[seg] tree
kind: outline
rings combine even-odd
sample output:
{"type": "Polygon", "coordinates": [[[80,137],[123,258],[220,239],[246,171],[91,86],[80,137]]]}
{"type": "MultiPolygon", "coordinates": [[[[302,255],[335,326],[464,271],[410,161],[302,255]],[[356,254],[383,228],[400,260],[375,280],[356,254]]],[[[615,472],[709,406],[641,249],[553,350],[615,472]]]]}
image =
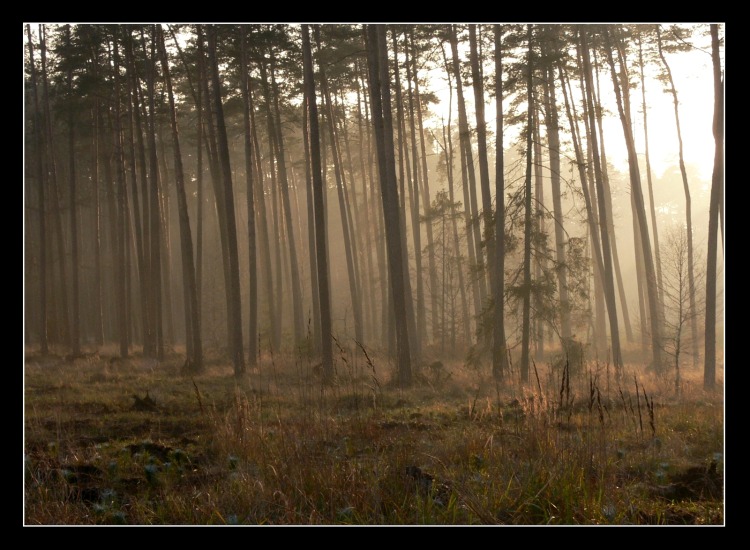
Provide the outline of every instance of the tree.
{"type": "Polygon", "coordinates": [[[711,390],[715,389],[716,371],[716,319],[717,285],[716,275],[717,269],[717,252],[719,206],[724,182],[724,159],[723,155],[724,141],[724,81],[721,73],[720,48],[717,24],[711,24],[710,29],[712,40],[712,58],[714,89],[714,107],[713,132],[715,143],[714,162],[710,200],[709,213],[706,289],[705,340],[704,365],[704,389],[711,390]]]}
{"type": "Polygon", "coordinates": [[[399,203],[396,180],[393,139],[393,127],[391,117],[391,104],[385,29],[383,25],[366,25],[371,107],[376,140],[383,212],[385,223],[388,262],[393,305],[395,310],[396,342],[398,362],[398,381],[403,388],[412,384],[412,374],[409,341],[406,314],[406,301],[412,298],[405,294],[401,244],[401,227],[398,213],[399,203]]]}
{"type": "Polygon", "coordinates": [[[503,91],[502,32],[501,25],[494,24],[496,108],[496,146],[495,187],[496,201],[495,224],[495,247],[496,271],[493,290],[494,312],[493,339],[493,374],[496,379],[503,379],[507,366],[504,320],[505,268],[505,199],[503,130],[503,91]]]}
{"type": "Polygon", "coordinates": [[[202,360],[202,350],[200,312],[198,303],[193,252],[193,242],[189,218],[184,174],[172,84],[162,28],[157,24],[156,29],[158,47],[159,47],[163,73],[166,85],[169,104],[169,113],[172,132],[175,172],[175,180],[178,203],[182,265],[187,353],[186,367],[188,372],[199,372],[203,369],[202,360]]]}
{"type": "MultiPolygon", "coordinates": [[[[687,246],[687,263],[690,306],[690,311],[696,311],[696,299],[693,251],[692,208],[690,191],[684,159],[683,142],[680,124],[678,95],[674,83],[671,70],[664,53],[661,35],[660,24],[656,28],[659,54],[666,70],[669,86],[669,90],[672,94],[678,142],[679,164],[685,197],[686,228],[687,246]]],[[[691,344],[693,348],[693,360],[696,365],[698,358],[697,335],[697,326],[691,319],[691,344]]]]}
{"type": "MultiPolygon", "coordinates": [[[[685,332],[686,325],[694,325],[702,312],[695,308],[701,306],[691,294],[691,279],[689,270],[691,254],[687,228],[678,227],[667,233],[664,248],[661,255],[664,261],[664,274],[662,293],[664,300],[665,317],[664,322],[664,352],[673,358],[674,373],[675,377],[674,384],[675,394],[679,395],[681,391],[681,374],[680,361],[682,352],[687,344],[693,346],[692,335],[685,332]]],[[[698,276],[697,284],[702,284],[702,277],[698,276]]]]}
{"type": "Polygon", "coordinates": [[[322,371],[324,383],[329,383],[333,381],[334,374],[332,352],[331,314],[327,260],[327,246],[325,226],[325,215],[323,195],[323,183],[321,167],[320,141],[317,103],[309,31],[309,25],[302,24],[302,47],[303,55],[306,114],[308,121],[310,152],[310,161],[313,186],[318,287],[312,291],[318,291],[321,317],[320,321],[321,333],[322,371]]]}
{"type": "Polygon", "coordinates": [[[225,202],[223,206],[226,213],[225,221],[227,225],[230,293],[228,297],[227,306],[231,314],[231,323],[228,327],[229,334],[230,352],[234,367],[235,376],[241,376],[245,371],[242,335],[241,309],[238,252],[234,202],[232,184],[232,175],[226,129],[221,95],[221,83],[219,75],[216,48],[216,28],[212,26],[208,32],[208,45],[209,67],[213,86],[214,114],[216,121],[216,129],[218,152],[225,202]]]}

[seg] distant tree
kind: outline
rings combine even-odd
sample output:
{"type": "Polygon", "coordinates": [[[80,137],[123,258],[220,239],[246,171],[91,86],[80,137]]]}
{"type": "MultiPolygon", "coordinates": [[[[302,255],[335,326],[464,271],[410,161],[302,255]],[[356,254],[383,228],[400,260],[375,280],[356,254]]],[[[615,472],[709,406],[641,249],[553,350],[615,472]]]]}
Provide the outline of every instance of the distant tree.
{"type": "MultiPolygon", "coordinates": [[[[681,391],[681,373],[680,362],[682,353],[686,345],[693,345],[691,334],[686,333],[686,326],[694,324],[701,314],[701,305],[691,294],[689,266],[689,244],[686,227],[678,227],[667,233],[661,256],[664,262],[664,274],[662,294],[664,298],[665,315],[664,320],[664,350],[667,355],[672,357],[675,377],[674,384],[675,393],[679,395],[681,391]]],[[[703,277],[699,275],[693,279],[694,283],[701,285],[703,277]]]]}
{"type": "MultiPolygon", "coordinates": [[[[684,149],[680,121],[678,96],[670,66],[664,53],[663,41],[661,35],[660,25],[656,25],[656,29],[659,54],[666,71],[667,81],[669,86],[668,90],[672,95],[678,142],[679,164],[685,197],[685,202],[687,249],[687,263],[690,306],[691,311],[696,311],[696,293],[694,261],[693,233],[692,228],[692,203],[684,157],[684,149]]],[[[694,321],[695,317],[691,317],[691,342],[694,364],[698,363],[697,327],[694,321]]]]}

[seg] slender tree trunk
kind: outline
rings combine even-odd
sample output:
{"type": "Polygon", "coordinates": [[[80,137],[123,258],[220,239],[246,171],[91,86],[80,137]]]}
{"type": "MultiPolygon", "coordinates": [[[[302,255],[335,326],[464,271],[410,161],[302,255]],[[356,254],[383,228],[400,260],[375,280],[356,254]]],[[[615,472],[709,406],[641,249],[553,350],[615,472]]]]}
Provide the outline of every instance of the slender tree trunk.
{"type": "Polygon", "coordinates": [[[417,357],[421,354],[421,345],[424,338],[426,321],[423,286],[421,248],[421,233],[419,221],[419,196],[416,183],[417,173],[412,179],[412,166],[410,162],[406,135],[405,118],[401,93],[400,74],[396,33],[393,31],[395,90],[395,100],[397,108],[397,129],[399,156],[399,171],[398,180],[400,185],[401,221],[404,230],[401,235],[402,243],[403,262],[405,267],[405,288],[408,295],[412,296],[406,232],[408,226],[406,222],[406,196],[405,187],[408,187],[411,206],[412,237],[414,245],[416,295],[417,293],[415,311],[407,311],[410,334],[411,354],[413,360],[418,363],[417,357]],[[407,173],[404,177],[404,168],[407,173]]]}
{"type": "Polygon", "coordinates": [[[507,356],[504,321],[505,267],[505,193],[504,170],[504,146],[503,91],[502,34],[502,26],[495,24],[494,30],[496,106],[496,147],[495,186],[496,202],[495,225],[495,245],[496,273],[493,290],[494,312],[493,335],[493,375],[496,380],[501,381],[505,378],[507,370],[507,356]]]}
{"type": "Polygon", "coordinates": [[[258,279],[255,213],[255,205],[253,169],[252,133],[251,128],[251,104],[248,72],[247,39],[246,27],[240,27],[241,50],[240,71],[243,102],[244,142],[247,211],[248,221],[248,253],[249,263],[248,282],[249,286],[248,349],[248,366],[253,369],[257,366],[258,352],[258,279]]]}
{"type": "MultiPolygon", "coordinates": [[[[72,269],[72,308],[71,331],[71,349],[74,356],[80,355],[81,351],[80,326],[79,259],[79,248],[76,182],[75,121],[74,111],[70,107],[68,117],[68,134],[70,204],[70,222],[72,269]]],[[[72,69],[69,65],[66,76],[68,93],[72,98],[72,69]]],[[[65,38],[67,47],[71,47],[71,37],[70,26],[66,26],[65,31],[65,38]]]]}
{"type": "Polygon", "coordinates": [[[468,197],[465,197],[465,207],[468,213],[467,217],[472,233],[473,238],[469,240],[471,268],[476,270],[475,278],[478,286],[479,301],[475,303],[475,311],[478,320],[486,304],[487,294],[482,247],[482,242],[476,191],[476,180],[470,135],[465,106],[457,45],[457,37],[455,25],[452,25],[450,38],[452,54],[453,71],[456,84],[458,106],[460,145],[462,164],[462,175],[464,190],[468,189],[468,197]],[[473,247],[474,258],[471,258],[471,251],[473,247]]]}
{"type": "Polygon", "coordinates": [[[161,58],[162,68],[168,95],[170,120],[172,131],[173,146],[175,169],[175,179],[178,207],[180,234],[184,300],[186,341],[187,354],[186,371],[191,372],[199,372],[203,369],[202,360],[202,348],[199,311],[195,276],[192,235],[190,226],[182,160],[172,84],[162,29],[158,24],[156,28],[161,58]]]}
{"type": "MultiPolygon", "coordinates": [[[[148,127],[147,132],[149,163],[149,222],[150,244],[150,309],[151,318],[150,323],[153,333],[153,348],[143,352],[160,360],[164,357],[163,341],[162,318],[161,247],[161,219],[159,193],[159,175],[155,133],[155,108],[154,93],[155,67],[154,52],[152,47],[151,57],[147,63],[148,116],[147,123],[148,127]]],[[[145,55],[145,38],[141,30],[141,36],[145,55]]]]}
{"type": "MultiPolygon", "coordinates": [[[[618,110],[623,128],[628,155],[631,186],[631,192],[635,197],[636,207],[643,245],[644,265],[646,271],[647,285],[651,323],[651,331],[653,362],[653,367],[656,372],[661,372],[662,368],[661,355],[661,318],[659,314],[659,305],[656,284],[656,279],[645,210],[636,150],[633,137],[629,111],[629,91],[627,86],[621,87],[615,71],[611,40],[607,26],[603,26],[604,34],[608,59],[610,66],[618,110]]],[[[623,71],[625,71],[624,61],[621,57],[620,61],[623,71]]]]}
{"type": "Polygon", "coordinates": [[[600,143],[602,176],[602,180],[605,197],[605,206],[607,210],[608,230],[611,240],[612,256],[617,288],[619,294],[620,306],[628,342],[633,342],[633,337],[628,306],[622,276],[617,246],[612,199],[612,195],[609,182],[607,161],[603,131],[603,114],[600,100],[601,96],[599,84],[599,65],[594,51],[595,78],[596,82],[595,105],[595,111],[600,143]]]}
{"type": "MultiPolygon", "coordinates": [[[[552,194],[555,240],[555,254],[558,291],[560,303],[560,321],[562,345],[565,352],[571,342],[572,334],[570,315],[570,302],[568,292],[566,249],[566,237],[562,207],[562,203],[559,125],[557,108],[554,66],[548,66],[543,80],[545,108],[545,125],[547,129],[550,163],[550,179],[552,194]]],[[[555,50],[551,52],[554,56],[557,52],[557,44],[555,50]]]]}
{"type": "MultiPolygon", "coordinates": [[[[477,50],[477,26],[472,24],[469,28],[470,46],[470,58],[475,105],[480,183],[482,197],[483,225],[483,231],[491,289],[497,288],[497,284],[495,280],[497,273],[495,262],[495,254],[496,250],[491,198],[487,146],[484,97],[484,87],[480,69],[479,56],[477,50]]],[[[486,336],[489,342],[490,333],[486,331],[486,336]]]]}
{"type": "MultiPolygon", "coordinates": [[[[364,133],[362,127],[363,117],[360,78],[356,78],[357,106],[357,135],[359,143],[360,170],[362,186],[364,228],[364,242],[366,266],[366,284],[370,289],[368,293],[369,301],[367,308],[370,314],[370,322],[373,340],[379,341],[377,317],[377,311],[375,299],[375,274],[372,257],[372,250],[373,244],[372,233],[374,225],[370,219],[370,207],[368,197],[368,174],[365,168],[365,154],[364,133]]],[[[356,62],[356,71],[359,75],[360,69],[359,62],[356,62]]],[[[374,184],[370,181],[370,187],[374,184]]],[[[369,152],[369,145],[367,151],[369,152]]]]}
{"type": "Polygon", "coordinates": [[[411,301],[404,288],[404,274],[400,220],[398,215],[399,203],[396,181],[393,138],[393,127],[391,115],[390,81],[388,75],[388,66],[386,32],[384,25],[367,25],[366,29],[370,90],[373,120],[375,130],[382,199],[393,306],[395,313],[396,343],[398,358],[398,384],[403,387],[410,386],[412,382],[412,374],[406,310],[407,300],[411,301]]]}
{"type": "Polygon", "coordinates": [[[716,324],[717,282],[716,277],[718,248],[717,244],[719,209],[724,181],[724,84],[721,72],[720,48],[717,24],[711,24],[713,74],[714,88],[714,107],[713,130],[715,144],[714,165],[713,169],[709,213],[706,289],[705,345],[704,360],[704,390],[714,390],[716,383],[716,324]]]}
{"type": "Polygon", "coordinates": [[[572,99],[572,93],[570,81],[567,75],[562,62],[558,62],[558,70],[565,103],[566,113],[570,125],[577,167],[586,209],[586,218],[588,222],[592,246],[592,254],[594,261],[594,281],[601,280],[598,274],[603,272],[603,264],[600,239],[594,211],[594,205],[589,192],[588,176],[582,150],[580,135],[578,128],[577,116],[572,99]]]}
{"type": "MultiPolygon", "coordinates": [[[[311,170],[311,157],[309,137],[308,119],[307,112],[303,118],[303,140],[305,163],[308,240],[309,261],[311,280],[312,312],[312,333],[311,352],[314,356],[320,353],[321,335],[321,318],[317,260],[316,253],[316,238],[315,221],[313,180],[311,170]]],[[[305,106],[309,100],[305,94],[305,106]]]]}
{"type": "MultiPolygon", "coordinates": [[[[331,142],[331,151],[334,167],[345,252],[350,293],[354,317],[355,331],[355,337],[358,342],[363,342],[362,314],[358,279],[355,269],[353,234],[354,228],[350,226],[344,192],[344,174],[339,146],[339,140],[336,129],[335,117],[328,88],[324,64],[319,64],[318,70],[321,83],[321,90],[325,104],[328,121],[329,135],[331,142]]],[[[319,27],[315,27],[314,32],[317,47],[320,52],[321,47],[319,27]]]]}
{"type": "Polygon", "coordinates": [[[268,314],[270,340],[276,349],[275,339],[281,319],[277,317],[276,304],[270,247],[267,212],[265,194],[265,173],[263,169],[255,116],[252,89],[248,93],[249,108],[256,173],[259,175],[256,192],[258,199],[257,203],[258,217],[257,223],[260,239],[260,255],[268,314]]]}
{"type": "Polygon", "coordinates": [[[526,154],[526,171],[524,189],[524,246],[523,279],[522,332],[522,353],[520,369],[521,381],[524,385],[529,382],[530,307],[531,291],[531,249],[532,197],[531,173],[532,167],[532,142],[534,123],[533,62],[533,25],[527,24],[527,36],[528,48],[526,69],[527,103],[526,154]]]}
{"type": "MultiPolygon", "coordinates": [[[[479,282],[476,276],[472,274],[473,266],[477,266],[477,244],[474,239],[475,235],[472,225],[472,218],[469,194],[469,188],[466,171],[466,159],[463,153],[463,148],[459,146],[464,210],[464,221],[467,240],[467,245],[469,269],[467,275],[471,286],[472,296],[475,318],[478,322],[481,311],[482,297],[480,293],[480,289],[479,282]]],[[[451,70],[445,53],[443,50],[444,61],[446,68],[446,74],[449,80],[449,87],[452,93],[452,87],[450,80],[451,70]]],[[[451,152],[451,160],[453,157],[453,151],[451,129],[449,120],[448,129],[448,146],[451,152]]],[[[456,90],[461,86],[457,83],[456,90]]],[[[454,201],[453,195],[450,201],[454,201]]],[[[471,339],[467,342],[471,345],[471,339]]]]}
{"type": "Polygon", "coordinates": [[[693,364],[698,365],[698,334],[696,308],[696,295],[694,275],[695,271],[694,266],[693,243],[691,197],[684,157],[683,142],[681,131],[679,112],[679,102],[671,70],[663,51],[660,30],[660,25],[656,25],[659,54],[666,69],[669,81],[670,91],[672,95],[679,149],[679,164],[685,197],[686,231],[687,236],[688,286],[690,314],[691,338],[690,344],[692,349],[693,364]]]}
{"type": "Polygon", "coordinates": [[[113,226],[117,234],[115,240],[115,276],[118,329],[121,358],[127,357],[129,352],[127,301],[126,290],[126,232],[125,203],[126,199],[123,148],[122,144],[120,96],[120,68],[118,35],[116,31],[112,40],[112,56],[114,67],[114,93],[113,150],[115,174],[114,184],[115,204],[115,218],[113,226]]]}
{"type": "Polygon", "coordinates": [[[319,293],[319,298],[321,318],[320,323],[322,338],[321,344],[323,381],[327,383],[333,382],[334,374],[332,351],[332,329],[327,260],[327,242],[325,228],[325,212],[323,198],[323,181],[322,176],[317,102],[309,30],[309,25],[302,24],[302,43],[304,74],[304,81],[309,133],[311,169],[313,183],[315,227],[318,279],[318,288],[312,290],[319,293]]]}
{"type": "Polygon", "coordinates": [[[230,351],[233,361],[235,377],[241,376],[245,371],[245,367],[242,336],[241,309],[238,253],[232,178],[228,143],[221,96],[221,83],[219,75],[216,51],[216,27],[210,27],[208,34],[208,50],[211,78],[214,90],[213,96],[217,128],[217,143],[224,190],[228,241],[231,299],[227,305],[231,312],[231,324],[228,328],[230,343],[230,351]]]}
{"type": "Polygon", "coordinates": [[[43,107],[46,135],[47,166],[49,175],[50,195],[49,199],[50,209],[54,222],[53,228],[59,259],[60,305],[60,315],[61,339],[64,346],[70,348],[69,310],[67,294],[68,288],[65,264],[65,246],[58,185],[56,169],[55,150],[52,128],[52,117],[50,103],[46,57],[46,30],[44,25],[39,25],[41,68],[41,73],[43,96],[43,107]]]}
{"type": "MultiPolygon", "coordinates": [[[[423,203],[426,218],[432,219],[431,195],[430,190],[424,127],[423,122],[423,108],[419,90],[419,83],[416,50],[414,43],[414,29],[412,28],[409,35],[412,49],[411,63],[411,72],[407,64],[407,78],[410,71],[414,82],[414,99],[416,107],[421,153],[422,183],[423,203]]],[[[435,248],[432,224],[428,223],[426,229],[428,257],[428,263],[433,334],[433,340],[438,338],[436,330],[439,325],[438,318],[438,285],[437,275],[438,271],[434,248],[435,248]]]]}
{"type": "Polygon", "coordinates": [[[609,214],[606,207],[605,194],[596,130],[595,109],[593,90],[593,79],[587,38],[585,29],[580,32],[583,63],[583,70],[586,83],[586,96],[588,104],[588,115],[592,138],[591,145],[594,162],[595,179],[597,194],[599,217],[600,222],[603,258],[604,290],[609,320],[612,358],[617,376],[621,375],[623,365],[620,347],[620,339],[615,298],[615,290],[610,236],[608,220],[609,214]]]}
{"type": "Polygon", "coordinates": [[[659,298],[659,302],[663,304],[663,298],[662,294],[663,284],[661,258],[660,248],[658,234],[658,226],[656,218],[656,211],[653,190],[652,174],[650,158],[647,109],[646,98],[646,92],[644,72],[644,62],[642,52],[642,43],[640,33],[638,34],[639,56],[640,78],[641,82],[642,102],[644,133],[644,148],[650,208],[650,215],[654,240],[654,254],[659,298]]]}
{"type": "MultiPolygon", "coordinates": [[[[540,236],[545,233],[543,179],[542,172],[543,168],[542,149],[539,116],[539,104],[534,108],[534,142],[533,146],[534,196],[534,231],[540,236]]],[[[544,306],[543,299],[537,291],[534,296],[535,317],[532,321],[534,325],[533,335],[536,360],[541,362],[544,357],[544,306]]],[[[533,280],[538,282],[542,280],[543,272],[546,268],[546,250],[539,250],[539,256],[534,263],[534,269],[533,280]]]]}
{"type": "Polygon", "coordinates": [[[46,180],[43,173],[43,135],[41,111],[39,105],[37,79],[33,48],[33,43],[30,25],[26,25],[28,41],[34,114],[34,123],[33,127],[35,142],[35,175],[39,193],[39,241],[40,245],[39,260],[39,297],[40,319],[39,329],[40,353],[45,356],[49,353],[48,332],[47,283],[47,249],[45,199],[45,192],[46,180]]]}

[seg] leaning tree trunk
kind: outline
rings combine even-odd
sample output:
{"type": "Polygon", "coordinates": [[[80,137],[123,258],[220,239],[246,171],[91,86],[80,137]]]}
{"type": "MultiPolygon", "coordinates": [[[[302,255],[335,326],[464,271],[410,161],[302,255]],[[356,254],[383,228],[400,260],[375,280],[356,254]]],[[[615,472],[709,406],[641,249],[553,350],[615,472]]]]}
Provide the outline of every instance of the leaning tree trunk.
{"type": "MultiPolygon", "coordinates": [[[[661,321],[652,251],[650,242],[637,157],[629,112],[629,91],[626,83],[621,87],[615,70],[611,40],[607,26],[603,26],[606,45],[606,52],[610,67],[619,116],[622,124],[628,155],[628,159],[631,187],[631,193],[635,196],[636,212],[639,223],[643,245],[644,265],[646,272],[649,308],[650,312],[653,367],[656,372],[661,372],[662,368],[661,353],[661,321]]],[[[620,59],[621,66],[625,71],[624,60],[620,59]]]]}
{"type": "Polygon", "coordinates": [[[620,345],[617,311],[615,299],[615,290],[610,235],[608,221],[609,217],[606,205],[602,171],[600,161],[596,128],[592,70],[589,55],[589,51],[586,30],[580,32],[586,92],[586,99],[588,103],[588,115],[591,132],[591,147],[593,156],[599,215],[601,230],[600,234],[602,242],[603,261],[604,289],[610,328],[610,335],[612,358],[617,376],[621,375],[623,366],[620,345]]]}

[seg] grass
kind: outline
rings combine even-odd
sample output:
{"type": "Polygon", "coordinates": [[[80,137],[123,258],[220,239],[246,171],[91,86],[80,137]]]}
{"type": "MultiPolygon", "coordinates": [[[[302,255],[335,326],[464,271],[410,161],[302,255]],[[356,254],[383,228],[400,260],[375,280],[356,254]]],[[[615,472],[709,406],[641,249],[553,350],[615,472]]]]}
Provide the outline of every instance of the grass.
{"type": "Polygon", "coordinates": [[[681,395],[674,396],[673,383],[629,364],[619,382],[604,364],[592,362],[572,373],[564,366],[536,365],[528,386],[498,387],[487,372],[455,362],[421,368],[414,388],[402,391],[389,381],[394,367],[369,349],[338,347],[336,385],[324,387],[310,361],[285,355],[262,356],[259,368],[237,381],[227,360],[209,356],[206,372],[194,377],[180,376],[180,357],[175,354],[160,363],[137,356],[122,360],[102,352],[75,359],[27,352],[25,369],[24,518],[25,525],[548,525],[721,525],[724,521],[723,477],[724,415],[722,392],[706,393],[701,389],[702,372],[686,370],[681,395]],[[139,406],[147,395],[154,407],[139,406]]]}

